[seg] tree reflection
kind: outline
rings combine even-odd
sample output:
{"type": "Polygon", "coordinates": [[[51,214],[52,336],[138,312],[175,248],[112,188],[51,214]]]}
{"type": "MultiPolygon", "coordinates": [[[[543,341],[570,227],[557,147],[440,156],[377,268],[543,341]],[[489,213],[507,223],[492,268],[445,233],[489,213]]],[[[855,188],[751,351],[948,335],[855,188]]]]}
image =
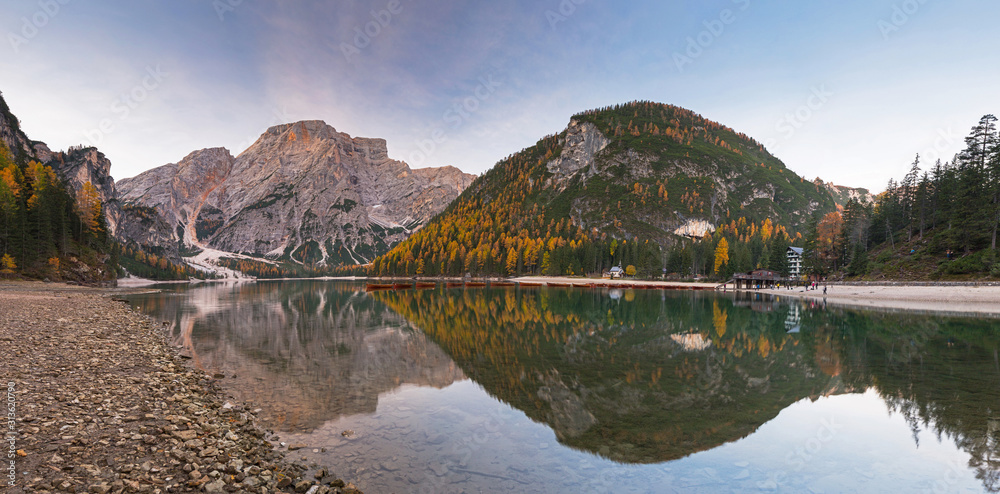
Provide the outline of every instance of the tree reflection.
{"type": "Polygon", "coordinates": [[[464,372],[496,397],[551,426],[562,443],[623,462],[648,463],[675,459],[747,436],[794,401],[829,393],[832,382],[841,390],[840,382],[813,361],[810,338],[787,334],[784,324],[787,310],[750,310],[749,301],[694,294],[629,289],[626,297],[611,297],[608,291],[506,289],[502,290],[395,291],[374,295],[422,329],[460,365],[464,372]]]}
{"type": "Polygon", "coordinates": [[[919,433],[925,429],[950,440],[972,456],[969,464],[988,491],[996,492],[1000,486],[1000,419],[997,413],[1000,384],[1000,332],[996,321],[830,309],[812,304],[780,302],[753,294],[720,296],[635,290],[629,298],[597,290],[505,289],[383,292],[376,296],[428,334],[473,378],[492,394],[553,428],[562,443],[623,462],[644,463],[671,460],[747,436],[795,400],[875,389],[893,412],[905,417],[919,448],[919,433]]]}
{"type": "Polygon", "coordinates": [[[856,387],[874,387],[891,410],[905,418],[912,431],[915,444],[919,447],[919,432],[925,430],[933,432],[938,439],[947,438],[970,455],[969,464],[988,492],[1000,492],[1000,403],[997,392],[1000,388],[1000,367],[997,356],[1000,349],[1000,321],[906,314],[882,314],[840,310],[811,313],[810,319],[822,327],[842,328],[835,332],[844,341],[849,381],[856,387]]]}

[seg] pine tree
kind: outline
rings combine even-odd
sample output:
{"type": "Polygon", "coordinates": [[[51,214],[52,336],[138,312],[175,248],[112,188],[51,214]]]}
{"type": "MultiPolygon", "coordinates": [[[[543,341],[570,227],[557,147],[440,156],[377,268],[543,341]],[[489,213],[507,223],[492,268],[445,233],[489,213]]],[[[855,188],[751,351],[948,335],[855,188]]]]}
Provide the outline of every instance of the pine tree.
{"type": "Polygon", "coordinates": [[[785,235],[781,234],[775,236],[770,248],[771,252],[771,257],[769,263],[769,268],[782,276],[787,277],[789,274],[789,269],[787,255],[789,244],[785,235]]]}

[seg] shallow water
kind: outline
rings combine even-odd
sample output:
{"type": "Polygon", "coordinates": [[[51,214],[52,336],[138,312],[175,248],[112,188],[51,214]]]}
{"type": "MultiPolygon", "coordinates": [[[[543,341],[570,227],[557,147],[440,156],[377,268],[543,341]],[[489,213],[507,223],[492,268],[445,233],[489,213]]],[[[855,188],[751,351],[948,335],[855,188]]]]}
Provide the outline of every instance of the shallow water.
{"type": "Polygon", "coordinates": [[[922,492],[992,492],[1000,490],[1000,323],[994,320],[848,310],[749,296],[643,290],[525,288],[413,290],[365,294],[363,284],[313,281],[168,287],[162,293],[132,297],[133,304],[168,323],[174,342],[191,355],[193,364],[213,374],[224,374],[223,384],[240,398],[259,404],[283,442],[308,446],[289,455],[326,465],[367,492],[922,492]]]}

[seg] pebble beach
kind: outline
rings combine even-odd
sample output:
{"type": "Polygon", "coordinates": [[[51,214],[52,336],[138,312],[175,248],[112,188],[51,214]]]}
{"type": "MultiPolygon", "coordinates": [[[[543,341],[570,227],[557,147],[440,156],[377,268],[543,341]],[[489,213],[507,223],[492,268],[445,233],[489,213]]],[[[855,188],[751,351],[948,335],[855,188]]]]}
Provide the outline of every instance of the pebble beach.
{"type": "Polygon", "coordinates": [[[169,493],[174,492],[355,494],[360,492],[324,466],[293,461],[287,448],[276,448],[279,439],[262,425],[252,404],[230,402],[216,384],[217,377],[191,368],[164,339],[158,324],[113,298],[117,291],[35,282],[0,282],[0,378],[6,390],[6,419],[4,426],[5,492],[169,493]]]}

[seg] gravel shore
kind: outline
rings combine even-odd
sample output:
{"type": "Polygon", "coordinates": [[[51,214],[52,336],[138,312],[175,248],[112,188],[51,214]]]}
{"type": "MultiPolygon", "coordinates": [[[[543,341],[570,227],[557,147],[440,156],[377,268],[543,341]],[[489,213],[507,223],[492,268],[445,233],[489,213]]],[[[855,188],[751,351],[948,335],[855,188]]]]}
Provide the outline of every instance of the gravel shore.
{"type": "Polygon", "coordinates": [[[87,492],[99,494],[129,492],[222,492],[348,494],[360,492],[329,473],[329,468],[292,463],[268,441],[273,435],[261,426],[251,405],[227,402],[210,375],[191,369],[166,342],[155,322],[111,298],[113,291],[28,282],[0,283],[0,383],[5,389],[5,420],[3,425],[4,485],[6,492],[87,492]]]}

